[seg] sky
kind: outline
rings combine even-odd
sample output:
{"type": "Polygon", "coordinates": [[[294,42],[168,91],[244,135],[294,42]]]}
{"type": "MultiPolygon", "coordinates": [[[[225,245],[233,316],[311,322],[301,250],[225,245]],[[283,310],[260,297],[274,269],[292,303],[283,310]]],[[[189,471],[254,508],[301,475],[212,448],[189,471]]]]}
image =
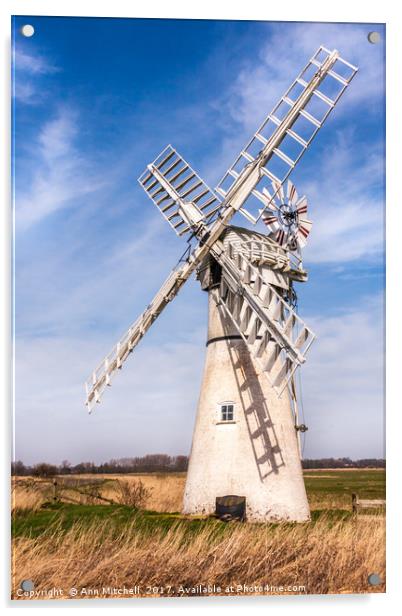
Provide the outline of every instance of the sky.
{"type": "MultiPolygon", "coordinates": [[[[301,371],[303,420],[309,427],[304,443],[304,457],[384,457],[384,302],[385,28],[380,24],[338,24],[232,21],[31,17],[17,16],[13,23],[13,124],[15,396],[14,457],[27,463],[95,461],[163,452],[174,455],[189,453],[204,359],[207,319],[207,298],[193,277],[152,327],[90,416],[84,405],[84,381],[150,301],[187,246],[176,236],[140,187],[136,179],[166,145],[170,142],[213,188],[256,129],[319,46],[340,50],[342,57],[360,68],[358,74],[291,176],[300,194],[307,194],[313,228],[302,259],[310,277],[308,283],[298,285],[299,313],[318,336],[301,371]],[[30,39],[21,35],[21,26],[32,23],[36,32],[30,39]],[[366,39],[370,30],[381,33],[381,41],[374,45],[366,39]]],[[[250,226],[239,214],[232,223],[250,226]]]]}

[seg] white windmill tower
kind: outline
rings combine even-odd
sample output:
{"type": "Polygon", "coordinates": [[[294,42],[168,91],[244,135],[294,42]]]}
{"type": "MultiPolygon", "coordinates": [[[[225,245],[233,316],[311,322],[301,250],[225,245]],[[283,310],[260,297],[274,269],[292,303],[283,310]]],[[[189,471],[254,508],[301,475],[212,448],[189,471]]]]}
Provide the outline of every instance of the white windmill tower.
{"type": "Polygon", "coordinates": [[[310,230],[305,196],[299,199],[292,183],[286,180],[356,73],[357,68],[342,59],[337,51],[330,51],[321,46],[270,113],[213,192],[170,144],[139,177],[139,182],[178,236],[186,235],[197,242],[184,261],[179,262],[149,305],[86,382],[86,404],[90,410],[154,321],[177,294],[190,275],[196,271],[202,287],[209,295],[209,317],[206,358],[186,483],[183,508],[184,513],[213,513],[221,497],[236,495],[245,507],[247,519],[256,521],[283,520],[306,521],[309,515],[298,446],[297,406],[293,377],[296,370],[303,362],[315,335],[296,313],[292,301],[294,281],[304,282],[308,277],[302,266],[300,251],[310,230]],[[262,219],[269,231],[269,235],[229,225],[230,220],[239,211],[253,224],[262,219]]]}

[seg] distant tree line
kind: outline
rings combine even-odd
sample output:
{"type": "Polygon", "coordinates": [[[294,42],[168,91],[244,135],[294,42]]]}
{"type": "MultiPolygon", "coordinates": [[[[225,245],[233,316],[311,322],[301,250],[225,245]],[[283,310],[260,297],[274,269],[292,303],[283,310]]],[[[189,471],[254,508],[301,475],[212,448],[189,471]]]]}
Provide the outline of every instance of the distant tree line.
{"type": "Polygon", "coordinates": [[[47,477],[57,475],[90,474],[121,474],[145,472],[179,472],[186,471],[188,466],[188,456],[180,455],[174,456],[170,456],[166,454],[150,454],[140,457],[114,459],[97,465],[93,462],[82,462],[73,466],[67,459],[63,461],[59,466],[43,462],[39,463],[29,467],[19,460],[12,463],[12,475],[23,476],[29,475],[47,477]]]}
{"type": "MultiPolygon", "coordinates": [[[[164,454],[150,454],[140,457],[113,459],[108,462],[97,464],[90,462],[83,462],[73,465],[66,459],[59,466],[43,462],[30,466],[26,465],[20,460],[12,463],[11,473],[15,476],[31,476],[50,477],[56,475],[95,474],[116,474],[160,472],[182,472],[188,469],[188,456],[183,455],[171,456],[164,454]]],[[[302,463],[304,469],[334,468],[385,468],[385,460],[372,458],[355,460],[348,458],[323,458],[321,459],[305,459],[302,463]]]]}
{"type": "Polygon", "coordinates": [[[349,458],[324,458],[320,459],[303,459],[302,464],[304,469],[334,468],[385,468],[386,464],[385,459],[379,459],[373,458],[353,460],[349,458]]]}

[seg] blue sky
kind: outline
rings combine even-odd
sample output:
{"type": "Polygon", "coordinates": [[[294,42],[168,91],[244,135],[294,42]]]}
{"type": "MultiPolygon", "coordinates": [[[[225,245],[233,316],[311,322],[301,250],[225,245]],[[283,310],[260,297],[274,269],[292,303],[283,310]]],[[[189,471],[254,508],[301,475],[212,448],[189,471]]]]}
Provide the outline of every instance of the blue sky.
{"type": "MultiPolygon", "coordinates": [[[[135,180],[168,142],[173,144],[212,187],[320,44],[339,49],[343,57],[360,67],[357,76],[291,177],[300,192],[307,194],[313,227],[303,259],[311,280],[298,288],[300,313],[319,335],[302,370],[304,419],[308,426],[304,456],[384,457],[383,436],[384,142],[384,28],[380,25],[31,17],[14,18],[14,90],[15,320],[16,361],[15,456],[27,462],[101,460],[155,452],[189,453],[205,349],[206,297],[192,279],[149,332],[91,417],[83,407],[83,381],[154,295],[186,246],[175,236],[135,180]],[[33,23],[35,35],[24,39],[19,30],[24,23],[33,23]],[[379,45],[369,44],[366,34],[374,29],[383,35],[379,45]]],[[[240,215],[233,222],[248,226],[240,215]]]]}

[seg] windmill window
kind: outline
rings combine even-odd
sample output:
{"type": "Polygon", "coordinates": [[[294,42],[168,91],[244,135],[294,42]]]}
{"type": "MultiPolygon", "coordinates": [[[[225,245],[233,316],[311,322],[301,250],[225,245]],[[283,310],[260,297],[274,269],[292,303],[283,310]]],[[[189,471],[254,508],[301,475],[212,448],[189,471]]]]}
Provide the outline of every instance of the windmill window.
{"type": "Polygon", "coordinates": [[[223,422],[229,422],[234,421],[234,404],[230,403],[220,404],[221,413],[220,411],[220,420],[223,422]]]}

